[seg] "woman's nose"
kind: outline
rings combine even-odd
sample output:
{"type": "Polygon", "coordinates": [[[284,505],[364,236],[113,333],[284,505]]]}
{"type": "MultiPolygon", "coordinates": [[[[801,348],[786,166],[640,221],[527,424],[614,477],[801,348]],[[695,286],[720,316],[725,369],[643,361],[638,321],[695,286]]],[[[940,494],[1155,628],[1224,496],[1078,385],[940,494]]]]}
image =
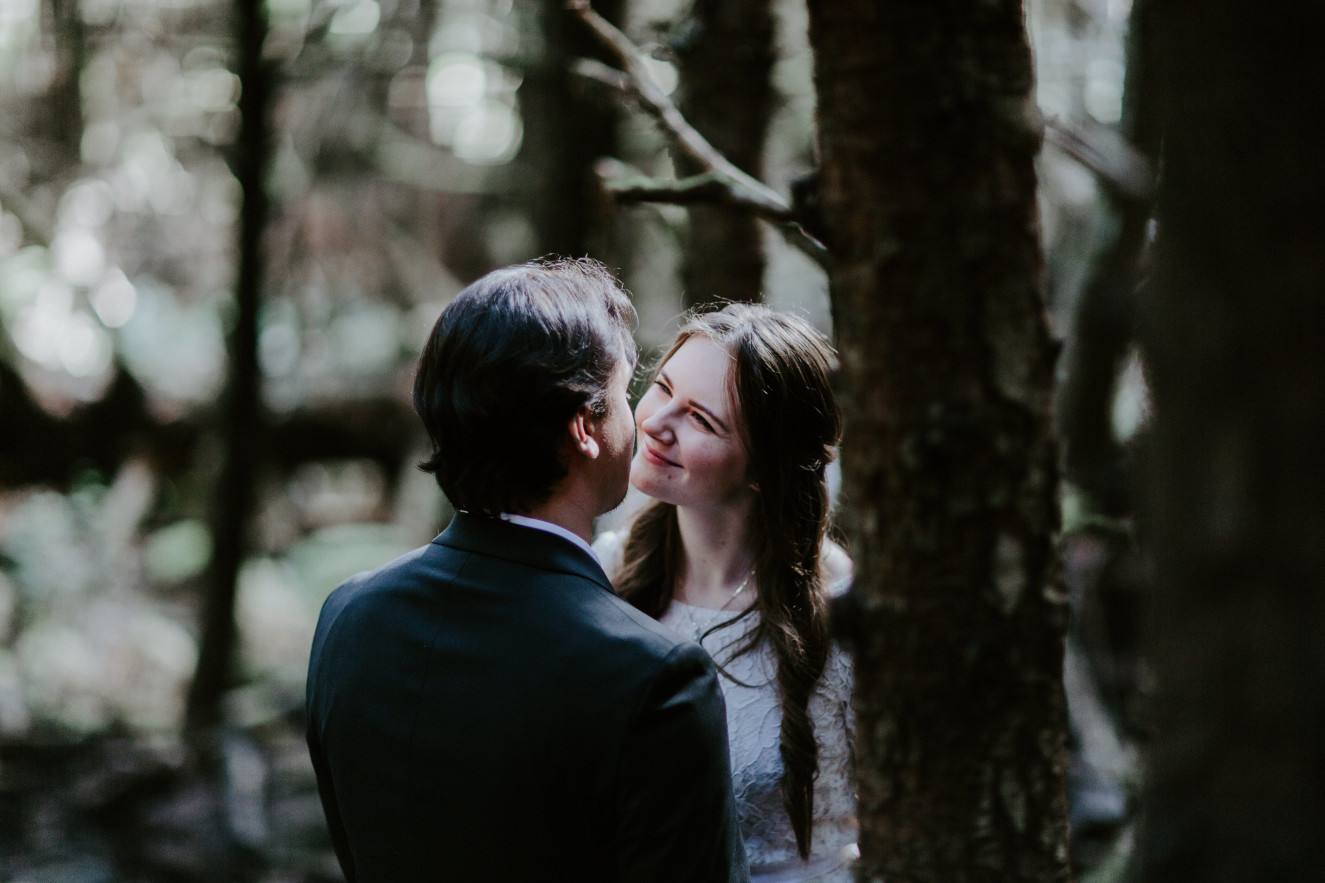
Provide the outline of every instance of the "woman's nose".
{"type": "Polygon", "coordinates": [[[638,422],[639,430],[660,441],[671,441],[671,425],[668,415],[668,410],[666,406],[653,409],[650,413],[641,416],[643,417],[638,422]]]}

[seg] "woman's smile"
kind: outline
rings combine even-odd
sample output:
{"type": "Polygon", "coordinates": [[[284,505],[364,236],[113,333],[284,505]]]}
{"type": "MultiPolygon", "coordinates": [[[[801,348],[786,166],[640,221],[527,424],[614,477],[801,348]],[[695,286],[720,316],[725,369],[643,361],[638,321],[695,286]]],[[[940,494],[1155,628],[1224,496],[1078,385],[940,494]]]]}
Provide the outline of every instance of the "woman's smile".
{"type": "Polygon", "coordinates": [[[680,468],[680,464],[660,454],[649,447],[647,443],[641,442],[640,449],[641,454],[647,461],[659,466],[667,466],[680,468]]]}
{"type": "Polygon", "coordinates": [[[696,337],[685,341],[660,368],[654,382],[637,405],[635,415],[639,442],[631,473],[631,483],[644,493],[675,505],[709,508],[729,505],[752,494],[746,474],[749,463],[737,430],[740,416],[732,401],[730,388],[731,356],[726,350],[708,338],[696,337]]]}

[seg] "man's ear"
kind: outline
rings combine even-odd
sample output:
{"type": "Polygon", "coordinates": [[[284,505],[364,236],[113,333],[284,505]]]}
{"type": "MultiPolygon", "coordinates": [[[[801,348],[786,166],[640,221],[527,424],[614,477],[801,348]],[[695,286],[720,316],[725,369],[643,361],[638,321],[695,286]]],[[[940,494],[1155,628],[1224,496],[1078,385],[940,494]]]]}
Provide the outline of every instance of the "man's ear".
{"type": "Polygon", "coordinates": [[[582,408],[571,421],[569,425],[569,433],[572,446],[576,451],[591,459],[595,459],[599,456],[600,450],[598,441],[593,433],[597,428],[597,422],[587,408],[582,408]]]}

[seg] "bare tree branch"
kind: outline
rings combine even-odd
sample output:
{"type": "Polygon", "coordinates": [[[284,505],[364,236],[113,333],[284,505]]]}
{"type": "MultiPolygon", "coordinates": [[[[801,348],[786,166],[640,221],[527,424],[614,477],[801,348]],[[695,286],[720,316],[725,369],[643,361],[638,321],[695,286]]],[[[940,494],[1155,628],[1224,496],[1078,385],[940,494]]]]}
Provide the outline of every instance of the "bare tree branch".
{"type": "Polygon", "coordinates": [[[632,93],[640,100],[645,110],[659,120],[676,141],[678,148],[700,165],[730,179],[735,184],[749,190],[753,198],[763,198],[773,209],[789,209],[789,205],[778,193],[732,164],[689,124],[676,106],[649,73],[641,52],[619,29],[593,11],[587,0],[570,0],[568,7],[578,13],[607,47],[616,54],[629,78],[632,93]]]}
{"type": "Polygon", "coordinates": [[[1087,134],[1054,118],[1045,120],[1045,134],[1046,140],[1086,167],[1101,179],[1104,184],[1126,199],[1148,202],[1152,198],[1155,184],[1155,174],[1151,160],[1115,132],[1100,127],[1087,134]]]}
{"type": "Polygon", "coordinates": [[[571,68],[572,73],[586,79],[600,83],[617,92],[627,95],[633,94],[630,78],[621,71],[595,59],[581,58],[574,61],[571,68]]]}
{"type": "Polygon", "coordinates": [[[604,180],[604,188],[620,202],[626,203],[643,202],[652,202],[682,205],[712,202],[721,202],[755,209],[759,206],[744,200],[719,178],[710,172],[681,179],[662,179],[646,177],[623,177],[604,180]]]}
{"type": "Polygon", "coordinates": [[[680,179],[662,179],[639,175],[612,175],[608,164],[599,164],[599,170],[604,188],[620,202],[655,202],[682,205],[714,202],[741,207],[774,223],[786,223],[793,220],[787,211],[771,211],[764,201],[751,200],[746,192],[733,186],[719,174],[708,172],[680,179]]]}
{"type": "Polygon", "coordinates": [[[738,168],[708,142],[686,119],[649,73],[643,54],[619,29],[593,11],[587,0],[568,0],[568,8],[577,13],[620,61],[624,73],[597,62],[582,59],[573,69],[580,75],[609,86],[636,99],[644,110],[654,117],[671,137],[679,150],[705,170],[703,174],[675,182],[649,181],[605,182],[607,189],[615,194],[626,194],[627,201],[655,201],[675,203],[719,202],[743,207],[776,224],[787,241],[826,269],[829,262],[828,250],[796,222],[791,204],[775,190],[738,168]],[[645,192],[655,193],[658,198],[643,196],[645,192]]]}

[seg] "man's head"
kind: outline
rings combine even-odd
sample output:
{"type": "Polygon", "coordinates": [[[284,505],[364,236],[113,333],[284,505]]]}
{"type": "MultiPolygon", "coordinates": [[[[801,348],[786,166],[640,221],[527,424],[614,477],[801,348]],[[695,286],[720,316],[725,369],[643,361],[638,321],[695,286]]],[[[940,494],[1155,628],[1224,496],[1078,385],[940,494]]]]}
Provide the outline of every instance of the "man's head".
{"type": "Polygon", "coordinates": [[[585,259],[521,264],[491,272],[463,290],[439,316],[421,356],[414,386],[414,406],[432,439],[433,453],[420,467],[434,475],[444,493],[457,508],[486,513],[525,512],[547,499],[567,473],[567,460],[575,453],[568,429],[580,414],[595,428],[618,410],[611,398],[623,372],[633,369],[636,351],[631,333],[635,310],[614,276],[599,263],[585,259]]]}

